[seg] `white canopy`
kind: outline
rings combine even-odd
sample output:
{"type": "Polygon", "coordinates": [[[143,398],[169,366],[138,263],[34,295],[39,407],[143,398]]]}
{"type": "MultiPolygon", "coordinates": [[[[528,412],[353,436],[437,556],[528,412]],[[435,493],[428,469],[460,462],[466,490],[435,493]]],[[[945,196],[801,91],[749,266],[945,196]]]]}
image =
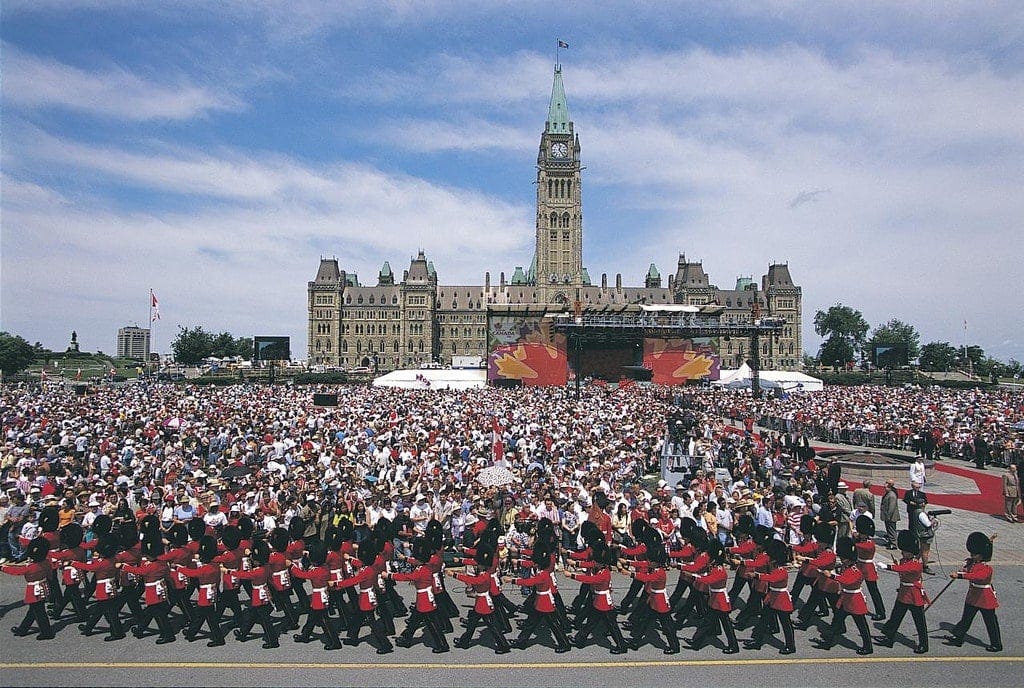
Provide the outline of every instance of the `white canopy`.
{"type": "MultiPolygon", "coordinates": [[[[761,370],[759,374],[760,384],[763,389],[778,389],[788,392],[808,392],[821,391],[823,387],[823,380],[796,371],[761,370]]],[[[752,371],[748,364],[744,364],[738,369],[721,371],[719,380],[711,384],[729,389],[745,389],[751,387],[752,371]]]]}
{"type": "Polygon", "coordinates": [[[412,369],[393,371],[375,379],[372,384],[378,386],[408,389],[424,389],[437,390],[482,388],[486,386],[488,372],[484,369],[412,369]]]}

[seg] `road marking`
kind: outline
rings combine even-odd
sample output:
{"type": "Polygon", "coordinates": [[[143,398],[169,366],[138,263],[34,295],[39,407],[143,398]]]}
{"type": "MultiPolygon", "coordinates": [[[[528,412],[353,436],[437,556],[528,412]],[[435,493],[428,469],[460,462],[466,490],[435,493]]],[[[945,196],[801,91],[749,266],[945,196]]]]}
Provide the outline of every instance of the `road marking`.
{"type": "Polygon", "coordinates": [[[688,660],[656,660],[569,662],[479,663],[387,663],[365,662],[349,663],[253,662],[0,662],[0,669],[240,669],[319,669],[352,670],[378,669],[406,670],[413,669],[474,670],[615,668],[668,667],[762,666],[771,665],[935,663],[1024,663],[1024,657],[969,656],[963,657],[857,657],[820,658],[688,660]]]}

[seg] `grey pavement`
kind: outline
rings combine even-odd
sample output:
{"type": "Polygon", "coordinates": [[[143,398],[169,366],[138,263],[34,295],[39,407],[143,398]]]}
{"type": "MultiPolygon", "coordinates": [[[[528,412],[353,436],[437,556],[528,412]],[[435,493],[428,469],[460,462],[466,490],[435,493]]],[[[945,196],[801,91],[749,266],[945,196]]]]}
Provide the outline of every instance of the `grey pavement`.
{"type": "MultiPolygon", "coordinates": [[[[856,686],[897,685],[1018,685],[1024,654],[1024,617],[1019,613],[1024,600],[1024,566],[996,566],[995,588],[1002,606],[999,612],[1005,651],[997,655],[983,651],[988,640],[979,616],[963,648],[946,647],[941,641],[960,614],[967,584],[958,580],[928,613],[932,653],[923,657],[912,655],[912,620],[906,619],[894,649],[878,648],[870,658],[854,654],[855,627],[848,623],[850,640],[827,653],[809,643],[816,631],[797,632],[797,654],[784,658],[769,644],[759,651],[743,650],[737,656],[722,655],[720,644],[671,656],[663,655],[659,644],[620,656],[610,655],[606,646],[591,646],[558,656],[549,646],[538,645],[500,657],[482,646],[435,656],[422,644],[379,657],[368,644],[327,652],[318,644],[296,644],[285,634],[280,649],[262,650],[258,639],[242,644],[229,637],[227,646],[211,649],[204,642],[155,645],[153,638],[104,643],[101,636],[82,637],[72,623],[59,630],[57,640],[44,642],[11,636],[8,629],[22,619],[21,580],[0,575],[0,683],[7,685],[202,685],[363,685],[488,686],[613,685],[752,685],[820,686],[826,682],[823,671],[843,673],[826,679],[828,683],[856,686]]],[[[881,585],[887,607],[891,608],[896,589],[896,577],[883,571],[881,585]]],[[[949,543],[949,561],[942,551],[946,571],[957,565],[962,548],[949,543]]],[[[949,579],[939,575],[926,579],[926,588],[934,596],[949,579]]],[[[562,593],[567,602],[575,593],[576,585],[560,576],[562,593]]],[[[459,588],[451,590],[464,615],[469,605],[459,588]]],[[[616,598],[625,593],[626,579],[615,580],[616,598]]],[[[680,639],[692,636],[692,627],[679,632],[680,639]]],[[[521,601],[517,590],[509,590],[512,600],[521,601]]],[[[741,641],[750,637],[748,631],[739,633],[741,641]]]]}

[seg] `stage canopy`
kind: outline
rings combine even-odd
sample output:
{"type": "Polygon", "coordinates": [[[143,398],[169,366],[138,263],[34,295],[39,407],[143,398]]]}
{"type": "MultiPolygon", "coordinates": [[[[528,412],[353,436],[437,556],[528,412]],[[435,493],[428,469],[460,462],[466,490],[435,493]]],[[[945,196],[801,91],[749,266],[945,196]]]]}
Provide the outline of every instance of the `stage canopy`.
{"type": "Polygon", "coordinates": [[[486,386],[487,378],[487,371],[483,369],[414,369],[412,370],[396,370],[375,379],[372,384],[378,386],[408,389],[427,389],[434,390],[482,388],[486,386]]]}
{"type": "MultiPolygon", "coordinates": [[[[823,380],[795,371],[761,370],[759,376],[762,389],[776,389],[786,392],[808,392],[821,391],[823,387],[823,380]]],[[[752,369],[745,363],[740,369],[726,370],[721,370],[720,378],[713,385],[731,389],[746,389],[752,386],[752,369]]]]}

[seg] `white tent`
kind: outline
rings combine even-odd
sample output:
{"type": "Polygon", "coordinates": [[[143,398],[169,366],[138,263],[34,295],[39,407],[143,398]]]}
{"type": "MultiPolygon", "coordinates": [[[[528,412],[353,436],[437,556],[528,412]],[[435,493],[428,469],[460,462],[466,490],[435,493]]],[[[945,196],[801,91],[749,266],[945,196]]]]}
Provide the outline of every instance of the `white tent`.
{"type": "MultiPolygon", "coordinates": [[[[762,370],[759,375],[760,384],[763,389],[777,389],[787,392],[814,392],[823,390],[823,380],[796,371],[762,370]]],[[[738,369],[721,371],[719,380],[711,384],[729,389],[746,389],[751,387],[753,374],[751,369],[746,363],[738,369]]]]}
{"type": "Polygon", "coordinates": [[[437,390],[482,388],[486,386],[488,372],[484,369],[413,369],[411,370],[396,370],[375,379],[372,384],[378,386],[408,389],[424,389],[437,390]]]}

